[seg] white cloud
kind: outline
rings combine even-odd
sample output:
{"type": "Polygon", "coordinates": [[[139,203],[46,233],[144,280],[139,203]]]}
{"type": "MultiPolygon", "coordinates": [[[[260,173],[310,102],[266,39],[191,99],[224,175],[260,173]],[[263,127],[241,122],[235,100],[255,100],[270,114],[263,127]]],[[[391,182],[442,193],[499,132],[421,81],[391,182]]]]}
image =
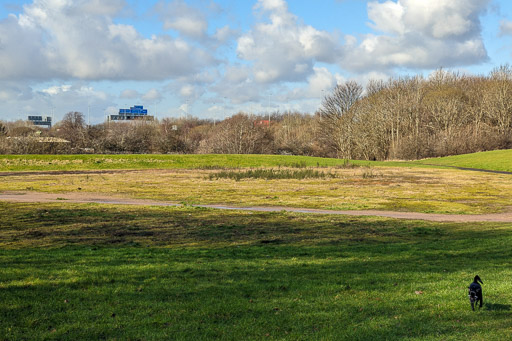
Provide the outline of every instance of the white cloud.
{"type": "Polygon", "coordinates": [[[239,34],[237,30],[232,29],[227,25],[220,28],[217,28],[213,36],[218,42],[222,43],[234,38],[239,34]]]}
{"type": "Polygon", "coordinates": [[[24,12],[17,17],[12,15],[0,22],[0,79],[55,79],[122,80],[126,79],[139,80],[147,80],[173,78],[196,72],[204,67],[216,62],[207,50],[191,44],[181,39],[175,39],[167,35],[145,38],[131,25],[115,24],[111,16],[123,8],[125,2],[120,0],[107,1],[89,0],[74,1],[66,0],[35,0],[32,4],[23,6],[24,12]]]}
{"type": "Polygon", "coordinates": [[[234,82],[224,79],[210,88],[210,90],[216,93],[219,98],[223,98],[227,101],[235,104],[239,104],[249,102],[259,101],[268,89],[266,84],[255,82],[250,78],[247,78],[242,80],[234,82]]]}
{"type": "Polygon", "coordinates": [[[333,75],[325,66],[320,68],[314,68],[315,74],[310,77],[308,81],[309,93],[311,97],[321,96],[325,91],[329,91],[337,84],[338,80],[335,75],[333,75]]]}
{"type": "Polygon", "coordinates": [[[327,32],[317,30],[311,26],[305,25],[294,15],[289,12],[285,0],[259,0],[254,8],[261,11],[263,16],[268,18],[268,22],[261,22],[257,24],[247,33],[241,36],[238,40],[237,53],[239,58],[253,62],[253,71],[255,80],[262,83],[284,81],[302,81],[313,72],[313,66],[316,61],[331,62],[335,60],[339,45],[335,36],[327,32]]]}
{"type": "MultiPolygon", "coordinates": [[[[256,0],[253,9],[255,23],[244,33],[228,8],[221,10],[213,0],[160,0],[149,14],[160,18],[165,34],[150,36],[127,23],[133,1],[119,0],[31,0],[19,14],[0,19],[0,99],[6,109],[15,112],[24,110],[35,111],[51,107],[81,111],[91,98],[106,109],[121,99],[162,102],[174,109],[177,97],[198,104],[201,98],[203,103],[216,105],[225,110],[228,103],[233,109],[246,107],[267,109],[268,93],[273,93],[272,102],[283,101],[290,108],[306,103],[312,108],[322,96],[322,91],[350,77],[365,83],[368,78],[382,78],[405,69],[426,69],[479,64],[488,58],[481,34],[480,18],[493,0],[368,0],[368,17],[372,34],[344,36],[336,32],[328,32],[304,23],[301,18],[291,13],[285,0],[256,0]],[[95,89],[96,80],[104,81],[140,80],[155,81],[143,86],[112,83],[100,86],[111,94],[95,89]],[[234,38],[238,60],[232,55],[234,38]]],[[[501,35],[512,35],[512,21],[504,20],[500,26],[501,35]]],[[[352,14],[340,12],[340,18],[352,14]]]]}
{"type": "Polygon", "coordinates": [[[192,7],[182,0],[174,0],[168,3],[161,1],[154,7],[163,22],[164,29],[169,30],[175,30],[185,36],[197,39],[203,39],[207,36],[208,24],[205,14],[200,10],[192,7]]]}
{"type": "Polygon", "coordinates": [[[480,31],[480,23],[478,18],[486,9],[490,1],[488,0],[438,0],[432,1],[410,0],[402,0],[397,3],[400,4],[404,11],[403,21],[406,28],[411,31],[421,31],[424,35],[439,39],[453,37],[456,39],[467,34],[473,35],[480,31]]]}
{"type": "Polygon", "coordinates": [[[368,16],[373,20],[374,24],[369,25],[377,30],[382,31],[386,33],[393,33],[402,34],[405,30],[404,21],[403,23],[404,7],[400,3],[396,3],[391,1],[388,1],[384,3],[370,2],[368,5],[368,16]]]}
{"type": "Polygon", "coordinates": [[[101,0],[90,0],[81,2],[84,3],[80,6],[80,10],[88,14],[97,15],[108,15],[112,16],[118,13],[125,8],[126,4],[126,0],[107,0],[109,1],[101,0]]]}
{"type": "Polygon", "coordinates": [[[64,85],[60,86],[52,86],[48,88],[42,90],[42,92],[47,94],[50,95],[56,95],[61,93],[70,91],[71,87],[71,85],[64,85]]]}
{"type": "Polygon", "coordinates": [[[224,79],[228,82],[233,83],[237,83],[242,82],[248,79],[250,79],[251,75],[251,70],[250,68],[246,66],[234,65],[228,65],[225,70],[224,79]]]}
{"type": "Polygon", "coordinates": [[[190,105],[188,103],[184,103],[186,104],[182,104],[179,108],[180,112],[180,114],[187,114],[187,116],[190,112],[190,105]]]}
{"type": "Polygon", "coordinates": [[[150,89],[147,93],[142,96],[142,99],[148,102],[154,103],[158,102],[162,100],[162,94],[156,89],[150,89]]]}
{"type": "Polygon", "coordinates": [[[483,62],[488,58],[481,34],[480,16],[484,14],[491,0],[434,0],[430,1],[416,0],[397,0],[399,1],[372,2],[368,3],[368,17],[373,22],[369,25],[376,30],[383,32],[383,35],[371,34],[365,35],[359,43],[354,37],[347,37],[343,56],[340,61],[340,66],[356,72],[360,72],[389,70],[399,67],[425,69],[476,64],[483,62]]]}
{"type": "Polygon", "coordinates": [[[283,13],[287,12],[287,5],[285,1],[283,0],[259,0],[257,4],[256,3],[255,8],[261,8],[268,11],[275,11],[283,13]]]}
{"type": "Polygon", "coordinates": [[[123,90],[120,95],[120,98],[125,99],[135,99],[140,97],[141,96],[139,92],[135,90],[131,89],[125,89],[127,90],[123,90]]]}
{"type": "Polygon", "coordinates": [[[0,81],[0,98],[2,101],[2,105],[0,109],[0,119],[26,119],[29,114],[54,114],[57,121],[61,119],[65,113],[72,111],[77,111],[87,113],[90,107],[91,123],[98,123],[104,121],[104,109],[110,106],[115,106],[113,97],[103,91],[97,89],[90,85],[86,85],[82,82],[77,82],[65,84],[60,84],[30,87],[28,81],[0,81]]]}
{"type": "Polygon", "coordinates": [[[184,85],[180,90],[180,95],[183,97],[191,97],[194,93],[194,87],[191,85],[184,85]]]}
{"type": "Polygon", "coordinates": [[[512,35],[512,22],[507,20],[502,20],[500,24],[500,35],[512,35]]]}
{"type": "Polygon", "coordinates": [[[284,101],[296,101],[316,99],[321,99],[334,88],[335,85],[344,81],[344,77],[337,73],[334,74],[325,67],[314,67],[314,73],[307,80],[304,85],[295,87],[289,91],[284,97],[284,101]]]}

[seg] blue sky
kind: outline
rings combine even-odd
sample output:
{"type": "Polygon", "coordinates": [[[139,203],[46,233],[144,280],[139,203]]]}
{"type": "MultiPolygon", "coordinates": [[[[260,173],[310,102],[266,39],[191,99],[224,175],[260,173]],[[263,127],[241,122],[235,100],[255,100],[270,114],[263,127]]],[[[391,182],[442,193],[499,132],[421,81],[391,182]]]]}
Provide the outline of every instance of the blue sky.
{"type": "Polygon", "coordinates": [[[144,105],[156,118],[175,117],[188,114],[203,118],[221,119],[240,111],[257,113],[292,110],[314,113],[324,96],[338,83],[351,79],[364,83],[373,78],[384,79],[403,75],[422,74],[426,76],[439,67],[474,74],[487,74],[495,67],[509,62],[512,51],[512,4],[505,0],[389,0],[385,1],[337,0],[304,1],[266,0],[245,1],[227,0],[42,0],[22,1],[0,0],[0,120],[26,119],[29,114],[54,114],[57,121],[70,111],[90,112],[91,123],[101,123],[106,115],[136,104],[144,105]]]}

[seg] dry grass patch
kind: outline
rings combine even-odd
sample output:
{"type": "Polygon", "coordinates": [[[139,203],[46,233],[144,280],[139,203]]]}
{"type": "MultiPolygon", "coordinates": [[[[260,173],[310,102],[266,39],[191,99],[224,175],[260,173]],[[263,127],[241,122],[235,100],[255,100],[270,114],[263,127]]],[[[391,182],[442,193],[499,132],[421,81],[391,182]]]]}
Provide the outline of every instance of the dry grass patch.
{"type": "Polygon", "coordinates": [[[387,168],[369,169],[364,167],[349,169],[325,168],[321,171],[332,176],[322,178],[288,179],[274,179],[246,178],[237,180],[231,179],[218,179],[219,170],[144,170],[89,174],[32,175],[4,177],[0,187],[0,191],[22,191],[29,190],[54,193],[75,192],[86,192],[145,199],[161,200],[189,204],[226,204],[244,206],[277,206],[348,210],[353,209],[367,209],[392,210],[433,213],[478,214],[509,211],[512,206],[512,183],[508,175],[491,174],[454,170],[411,168],[387,168]]]}

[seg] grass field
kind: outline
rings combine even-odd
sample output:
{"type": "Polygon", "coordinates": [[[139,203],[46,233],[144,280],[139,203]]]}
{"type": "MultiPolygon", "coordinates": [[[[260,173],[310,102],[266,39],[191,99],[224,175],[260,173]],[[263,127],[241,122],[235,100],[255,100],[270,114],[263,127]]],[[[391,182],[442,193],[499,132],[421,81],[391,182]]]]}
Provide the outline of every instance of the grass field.
{"type": "MultiPolygon", "coordinates": [[[[189,169],[244,168],[266,167],[307,166],[311,167],[315,166],[328,167],[346,164],[345,160],[325,158],[298,156],[256,155],[230,155],[226,154],[192,155],[148,155],[143,154],[139,155],[0,155],[0,171],[53,171],[86,170],[127,169],[189,169]]],[[[350,161],[357,165],[369,165],[369,161],[350,161]]]]}
{"type": "Polygon", "coordinates": [[[168,339],[184,340],[197,339],[256,340],[271,339],[294,340],[392,340],[402,338],[413,340],[506,340],[511,334],[512,271],[510,267],[512,234],[511,226],[496,224],[445,224],[372,218],[355,218],[283,213],[255,213],[187,208],[140,208],[87,204],[0,204],[0,263],[0,340],[32,339],[138,339],[145,340],[168,339]],[[466,287],[477,272],[484,281],[484,308],[475,312],[470,310],[466,287]]]}
{"type": "MultiPolygon", "coordinates": [[[[512,183],[509,175],[490,174],[447,169],[376,167],[357,167],[353,168],[322,168],[318,171],[334,176],[304,178],[272,179],[247,177],[242,179],[216,178],[224,173],[244,176],[249,173],[244,170],[226,170],[190,169],[115,171],[105,173],[63,174],[58,173],[28,174],[7,177],[0,184],[0,191],[23,191],[79,194],[83,192],[143,199],[161,200],[187,204],[227,204],[241,206],[278,206],[340,210],[350,210],[373,209],[433,213],[468,214],[493,213],[507,211],[512,207],[512,183]]],[[[285,174],[303,170],[274,168],[274,173],[285,174]]]]}
{"type": "MultiPolygon", "coordinates": [[[[0,340],[62,340],[97,339],[148,340],[268,340],[506,340],[512,338],[511,223],[438,223],[369,217],[230,211],[189,207],[147,207],[95,204],[73,204],[64,200],[57,203],[0,203],[0,340]],[[484,279],[484,307],[472,313],[467,296],[467,287],[476,273],[484,279]]],[[[0,156],[0,171],[56,171],[0,177],[0,190],[63,193],[94,193],[190,203],[223,203],[246,206],[254,205],[344,209],[377,209],[464,214],[511,211],[512,183],[510,175],[472,172],[403,163],[361,163],[327,159],[259,156],[88,156],[0,156]],[[65,170],[99,170],[104,172],[68,174],[65,170]],[[301,179],[297,174],[311,174],[301,179]]],[[[469,157],[457,166],[468,167],[469,157]]],[[[494,169],[507,166],[491,165],[494,169]]]]}
{"type": "MultiPolygon", "coordinates": [[[[297,156],[257,155],[228,155],[224,154],[196,155],[173,155],[149,154],[133,155],[0,155],[0,172],[11,171],[51,171],[84,170],[131,169],[191,169],[240,168],[301,166],[314,167],[330,167],[347,165],[345,160],[313,157],[297,156]]],[[[512,172],[512,150],[499,150],[495,151],[422,160],[411,162],[392,161],[384,162],[350,160],[350,164],[358,166],[389,167],[424,167],[430,165],[465,167],[512,172]]]]}
{"type": "Polygon", "coordinates": [[[497,150],[495,151],[483,152],[479,153],[459,155],[447,157],[422,160],[416,163],[431,164],[447,166],[460,167],[481,169],[512,172],[512,150],[497,150]]]}

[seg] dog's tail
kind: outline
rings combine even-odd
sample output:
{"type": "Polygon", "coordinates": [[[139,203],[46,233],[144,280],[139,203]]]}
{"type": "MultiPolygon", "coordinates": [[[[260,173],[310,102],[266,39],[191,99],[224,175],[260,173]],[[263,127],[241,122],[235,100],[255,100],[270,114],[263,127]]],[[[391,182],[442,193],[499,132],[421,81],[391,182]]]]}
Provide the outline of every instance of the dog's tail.
{"type": "Polygon", "coordinates": [[[481,282],[479,283],[483,284],[483,282],[477,274],[474,278],[474,282],[476,283],[481,282]]]}

